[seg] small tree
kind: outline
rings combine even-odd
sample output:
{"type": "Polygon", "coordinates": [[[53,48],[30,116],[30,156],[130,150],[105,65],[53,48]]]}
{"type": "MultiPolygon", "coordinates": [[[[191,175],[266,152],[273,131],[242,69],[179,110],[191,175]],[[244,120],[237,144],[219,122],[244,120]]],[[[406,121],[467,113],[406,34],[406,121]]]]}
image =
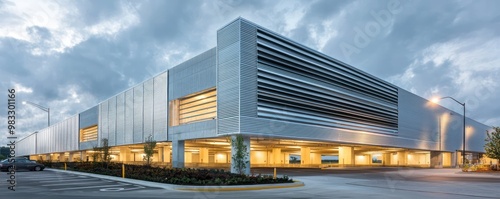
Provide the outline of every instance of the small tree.
{"type": "Polygon", "coordinates": [[[486,155],[490,158],[499,160],[500,158],[500,127],[493,127],[493,131],[491,132],[486,131],[487,137],[485,140],[486,141],[485,148],[486,155]]]}
{"type": "Polygon", "coordinates": [[[102,148],[97,146],[94,146],[93,149],[92,158],[94,163],[100,162],[101,158],[102,160],[101,156],[102,148]]]}
{"type": "Polygon", "coordinates": [[[106,138],[104,138],[100,141],[102,141],[102,159],[106,166],[106,168],[107,168],[111,160],[110,148],[108,139],[106,138]]]}
{"type": "Polygon", "coordinates": [[[144,158],[146,162],[146,165],[149,166],[151,165],[152,157],[154,153],[154,149],[156,146],[157,142],[154,140],[152,135],[149,135],[145,142],[144,147],[145,156],[144,158]]]}
{"type": "Polygon", "coordinates": [[[244,143],[244,139],[242,135],[238,135],[233,138],[231,138],[231,142],[232,146],[235,150],[234,154],[232,156],[233,163],[233,167],[236,171],[238,173],[241,175],[244,174],[246,168],[246,164],[250,163],[247,159],[249,155],[247,152],[247,147],[244,143]]]}

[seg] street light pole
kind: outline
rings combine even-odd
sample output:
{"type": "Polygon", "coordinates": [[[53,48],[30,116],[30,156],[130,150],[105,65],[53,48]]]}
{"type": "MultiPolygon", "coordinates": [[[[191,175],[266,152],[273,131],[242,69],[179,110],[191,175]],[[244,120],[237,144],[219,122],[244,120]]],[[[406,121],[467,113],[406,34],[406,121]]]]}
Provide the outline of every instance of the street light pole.
{"type": "Polygon", "coordinates": [[[466,147],[465,149],[466,139],[466,118],[465,114],[466,110],[466,106],[465,102],[463,103],[460,102],[452,97],[448,96],[447,97],[443,97],[431,100],[435,103],[437,103],[439,100],[448,98],[453,100],[459,104],[463,106],[463,142],[462,153],[463,163],[463,167],[465,164],[465,159],[466,161],[465,153],[466,147]]]}
{"type": "Polygon", "coordinates": [[[465,167],[465,162],[466,158],[465,154],[465,150],[466,140],[465,142],[466,136],[466,125],[465,127],[466,122],[465,111],[466,109],[465,102],[461,105],[463,105],[463,112],[464,110],[463,115],[463,147],[462,152],[463,150],[462,154],[463,158],[463,164],[465,167]]]}
{"type": "Polygon", "coordinates": [[[50,108],[45,107],[38,104],[33,103],[28,101],[23,101],[23,104],[28,104],[36,107],[46,112],[47,112],[48,116],[48,119],[47,124],[49,128],[50,125],[50,108]]]}

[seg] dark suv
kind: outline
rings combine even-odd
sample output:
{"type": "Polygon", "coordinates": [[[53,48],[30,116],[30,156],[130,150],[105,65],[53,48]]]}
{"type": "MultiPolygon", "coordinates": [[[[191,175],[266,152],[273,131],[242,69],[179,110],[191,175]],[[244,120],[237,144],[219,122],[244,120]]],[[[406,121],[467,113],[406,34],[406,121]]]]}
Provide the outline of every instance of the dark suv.
{"type": "Polygon", "coordinates": [[[0,161],[0,170],[3,171],[8,171],[11,166],[15,165],[16,169],[17,170],[25,170],[42,171],[45,167],[44,165],[28,159],[24,158],[16,158],[14,164],[10,162],[9,163],[9,159],[7,159],[0,161]]]}

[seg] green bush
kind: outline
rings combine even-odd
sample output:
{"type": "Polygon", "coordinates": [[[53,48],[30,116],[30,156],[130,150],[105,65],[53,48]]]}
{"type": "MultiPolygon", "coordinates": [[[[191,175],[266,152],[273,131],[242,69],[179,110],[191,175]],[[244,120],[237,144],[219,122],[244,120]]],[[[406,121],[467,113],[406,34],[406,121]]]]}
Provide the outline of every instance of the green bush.
{"type": "MultiPolygon", "coordinates": [[[[287,176],[280,178],[273,179],[273,175],[262,175],[250,176],[230,173],[221,169],[195,169],[185,168],[181,169],[175,168],[162,168],[143,165],[125,165],[125,171],[127,179],[128,178],[164,183],[184,185],[241,185],[262,184],[285,183],[290,183],[294,181],[287,176]]],[[[67,169],[76,171],[99,174],[113,176],[121,177],[122,173],[122,164],[114,163],[109,163],[107,169],[104,164],[89,162],[69,162],[67,165],[67,169]]],[[[64,169],[64,163],[51,163],[49,167],[46,163],[46,167],[60,169],[64,169]]]]}
{"type": "Polygon", "coordinates": [[[468,172],[468,171],[470,167],[470,165],[466,164],[462,167],[462,171],[464,172],[468,172]]]}

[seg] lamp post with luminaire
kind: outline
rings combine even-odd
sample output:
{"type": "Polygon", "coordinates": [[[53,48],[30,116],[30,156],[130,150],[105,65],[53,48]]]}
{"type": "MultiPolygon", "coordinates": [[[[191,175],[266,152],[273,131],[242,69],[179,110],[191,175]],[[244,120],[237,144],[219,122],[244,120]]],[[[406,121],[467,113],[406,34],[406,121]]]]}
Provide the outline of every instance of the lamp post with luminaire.
{"type": "Polygon", "coordinates": [[[24,104],[28,104],[36,107],[46,112],[47,112],[48,116],[48,121],[47,123],[49,128],[50,124],[50,108],[47,108],[42,106],[38,104],[33,103],[28,101],[23,101],[22,103],[24,104]]]}
{"type": "Polygon", "coordinates": [[[436,103],[440,101],[441,99],[445,99],[447,98],[451,99],[459,104],[463,106],[463,145],[462,150],[463,164],[462,164],[464,167],[466,158],[465,156],[465,152],[466,136],[466,125],[465,127],[466,118],[465,114],[466,108],[465,103],[466,102],[462,103],[452,97],[448,96],[447,97],[435,98],[431,101],[435,103],[436,103]]]}

